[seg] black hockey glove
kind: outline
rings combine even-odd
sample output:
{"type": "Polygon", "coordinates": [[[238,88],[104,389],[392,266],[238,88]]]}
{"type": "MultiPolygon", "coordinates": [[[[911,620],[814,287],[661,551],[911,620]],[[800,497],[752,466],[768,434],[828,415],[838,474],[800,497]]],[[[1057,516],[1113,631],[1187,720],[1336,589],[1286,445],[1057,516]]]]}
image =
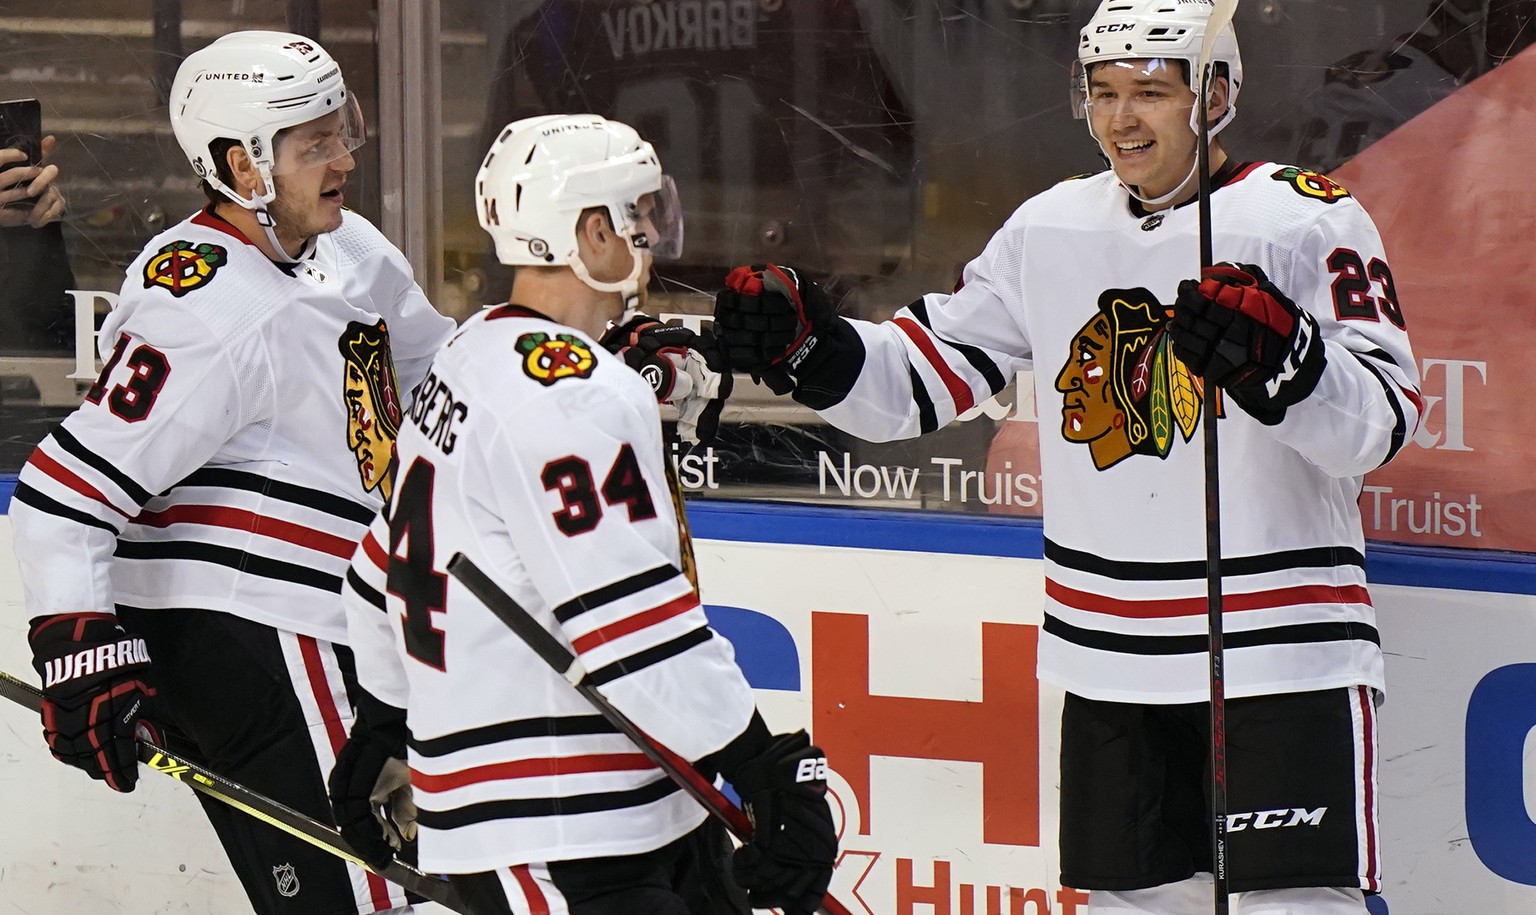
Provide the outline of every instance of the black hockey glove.
{"type": "Polygon", "coordinates": [[[128,635],[110,613],[76,613],[32,618],[28,636],[33,655],[33,665],[43,682],[42,718],[46,742],[55,758],[105,782],[115,791],[130,792],[136,787],[138,764],[136,737],[141,728],[150,739],[158,738],[148,719],[148,705],[155,692],[144,679],[151,662],[143,639],[128,635]]]}
{"type": "Polygon", "coordinates": [[[417,810],[413,800],[405,757],[407,736],[405,710],[390,706],[364,693],[359,698],[357,713],[350,735],[338,754],[328,781],[330,802],[340,834],[363,861],[376,870],[382,869],[398,851],[407,862],[414,862],[417,810]]]}
{"type": "Polygon", "coordinates": [[[662,323],[646,315],[637,315],[625,324],[610,327],[600,340],[604,348],[620,356],[650,384],[659,403],[674,405],[679,410],[678,433],[689,444],[709,443],[717,433],[722,410],[731,393],[733,378],[712,334],[697,334],[687,327],[662,323]]]}
{"type": "Polygon", "coordinates": [[[1315,389],[1326,363],[1325,349],[1316,321],[1275,286],[1258,266],[1225,263],[1204,269],[1201,281],[1187,280],[1180,283],[1170,332],[1174,353],[1194,373],[1228,392],[1237,404],[1259,421],[1269,425],[1280,423],[1289,407],[1305,399],[1315,389]]]}
{"type": "Polygon", "coordinates": [[[754,381],[764,382],[778,395],[792,392],[796,383],[792,380],[837,321],[835,308],[822,289],[798,268],[769,264],[735,267],[726,278],[725,288],[715,295],[715,330],[731,367],[751,374],[754,381]]]}
{"type": "Polygon", "coordinates": [[[744,763],[728,776],[739,794],[754,825],[753,840],[735,851],[733,870],[736,881],[747,890],[752,908],[782,908],[787,915],[809,915],[817,910],[830,883],[837,854],[837,837],[826,795],[826,758],[821,748],[812,745],[804,730],[775,736],[763,751],[744,763]]]}

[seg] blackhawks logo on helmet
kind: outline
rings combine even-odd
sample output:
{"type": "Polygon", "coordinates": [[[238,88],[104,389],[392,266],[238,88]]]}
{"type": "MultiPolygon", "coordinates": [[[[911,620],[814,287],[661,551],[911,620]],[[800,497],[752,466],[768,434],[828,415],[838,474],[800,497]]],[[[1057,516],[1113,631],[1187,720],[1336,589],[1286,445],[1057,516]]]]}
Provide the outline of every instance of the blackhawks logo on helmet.
{"type": "Polygon", "coordinates": [[[1087,445],[1095,468],[1103,471],[1136,453],[1166,459],[1178,437],[1190,441],[1200,420],[1203,385],[1173,353],[1167,331],[1170,313],[1146,288],[1106,290],[1100,297],[1097,311],[1072,338],[1070,354],[1053,385],[1062,395],[1062,436],[1068,441],[1087,445]]]}
{"type": "Polygon", "coordinates": [[[160,286],[178,298],[211,282],[216,273],[228,260],[227,251],[219,245],[178,240],[165,245],[147,262],[144,272],[144,288],[160,286]]]}
{"type": "Polygon", "coordinates": [[[1289,184],[1300,195],[1329,204],[1352,195],[1342,185],[1327,176],[1317,172],[1292,166],[1287,166],[1272,174],[1273,180],[1289,184]]]}
{"type": "Polygon", "coordinates": [[[595,366],[595,358],[589,346],[579,338],[569,334],[558,334],[553,337],[540,331],[521,335],[515,343],[517,351],[523,355],[523,369],[527,375],[544,385],[549,386],[562,379],[571,377],[584,378],[590,376],[595,366]]]}

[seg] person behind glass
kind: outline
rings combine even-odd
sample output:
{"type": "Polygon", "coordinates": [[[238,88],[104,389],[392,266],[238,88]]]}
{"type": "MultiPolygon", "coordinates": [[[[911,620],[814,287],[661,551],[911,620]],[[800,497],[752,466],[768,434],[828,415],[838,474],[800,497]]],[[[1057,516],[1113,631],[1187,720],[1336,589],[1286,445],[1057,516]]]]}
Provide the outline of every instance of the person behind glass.
{"type": "MultiPolygon", "coordinates": [[[[344,190],[364,135],[360,111],[334,59],[315,41],[293,34],[247,30],[226,35],[186,58],[178,70],[169,112],[173,132],[209,198],[207,206],[149,241],[132,263],[100,338],[105,367],[78,409],[39,445],[21,472],[11,510],[35,666],[44,683],[44,733],[54,756],[123,792],[136,785],[135,731],[145,728],[171,748],[311,817],[331,821],[324,780],[351,722],[352,668],[340,591],[352,551],[387,494],[404,401],[453,327],[423,296],[404,257],[365,219],[344,209],[344,190]]],[[[203,805],[257,913],[312,915],[387,910],[407,904],[402,892],[360,869],[219,803],[203,805]]]]}
{"type": "Polygon", "coordinates": [[[1210,108],[1214,266],[1189,279],[1199,256],[1194,71],[1212,4],[1161,0],[1105,0],[1082,31],[1072,86],[1076,107],[1112,168],[1052,187],[1020,205],[966,269],[954,294],[926,294],[881,324],[844,319],[800,271],[770,264],[735,269],[717,299],[715,328],[733,365],[764,379],[842,429],[871,441],[911,437],[941,428],[1031,365],[1043,382],[1036,387],[1043,477],[1051,482],[1044,515],[1045,596],[1038,673],[1067,692],[1061,736],[1060,860],[1062,884],[1090,891],[1091,913],[1203,913],[1212,910],[1211,814],[1205,794],[1209,750],[1203,452],[1198,437],[1204,397],[1220,397],[1222,544],[1225,589],[1229,877],[1243,914],[1359,915],[1381,883],[1376,805],[1376,703],[1384,688],[1383,659],[1363,567],[1363,533],[1357,505],[1362,475],[1395,457],[1416,426],[1421,409],[1417,370],[1380,236],[1361,205],[1334,181],[1294,167],[1232,159],[1216,134],[1231,122],[1244,77],[1236,35],[1229,26],[1216,36],[1210,108]]]}
{"type": "Polygon", "coordinates": [[[653,148],[629,126],[594,115],[557,115],[509,123],[492,144],[475,181],[477,209],[501,262],[517,267],[507,302],[470,318],[435,359],[398,444],[402,470],[389,511],[376,518],[354,557],[344,596],[360,684],[370,696],[330,779],[341,834],[364,855],[387,856],[400,836],[378,799],[414,814],[421,868],[449,875],[466,901],[482,913],[570,912],[574,915],[745,915],[748,903],[722,872],[729,846],[721,828],[468,591],[445,574],[455,553],[467,555],[578,657],[598,690],[644,732],[712,778],[718,772],[734,785],[755,819],[756,839],[735,853],[733,873],[754,908],[776,907],[795,915],[816,911],[832,875],[837,840],[825,791],[825,758],[804,731],[771,735],[727,641],[711,631],[698,595],[688,535],[666,469],[657,394],[644,377],[598,343],[606,325],[643,303],[653,258],[677,257],[682,241],[682,212],[653,148]],[[409,752],[409,800],[398,798],[409,752]]]}
{"type": "Polygon", "coordinates": [[[1298,130],[1297,160],[1322,172],[1331,172],[1414,117],[1524,50],[1536,39],[1536,0],[1430,0],[1423,19],[1411,32],[1396,36],[1381,46],[1352,53],[1326,69],[1322,87],[1305,94],[1304,106],[1311,116],[1298,130]]]}
{"type": "Polygon", "coordinates": [[[0,290],[0,353],[69,352],[73,344],[73,309],[67,291],[75,286],[60,221],[68,205],[58,183],[59,166],[49,162],[57,143],[52,135],[42,137],[42,163],[26,166],[27,152],[14,148],[0,148],[0,290]]]}

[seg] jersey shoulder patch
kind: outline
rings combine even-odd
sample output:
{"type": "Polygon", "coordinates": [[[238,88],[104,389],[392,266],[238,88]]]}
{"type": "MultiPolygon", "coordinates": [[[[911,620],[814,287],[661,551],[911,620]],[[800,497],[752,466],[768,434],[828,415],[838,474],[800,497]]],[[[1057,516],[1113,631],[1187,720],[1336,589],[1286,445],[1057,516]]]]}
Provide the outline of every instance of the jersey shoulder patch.
{"type": "Polygon", "coordinates": [[[515,348],[521,359],[522,370],[529,377],[547,387],[567,378],[589,378],[598,362],[589,344],[573,334],[563,333],[550,334],[541,331],[524,333],[516,339],[515,348]]]}
{"type": "Polygon", "coordinates": [[[1271,179],[1287,185],[1299,195],[1330,205],[1351,196],[1350,192],[1332,178],[1314,171],[1293,166],[1285,166],[1271,174],[1271,179]]]}
{"type": "Polygon", "coordinates": [[[218,271],[230,261],[228,251],[221,245],[205,242],[194,242],[183,240],[173,240],[162,247],[146,261],[144,269],[144,289],[160,288],[179,298],[211,284],[218,271]]]}

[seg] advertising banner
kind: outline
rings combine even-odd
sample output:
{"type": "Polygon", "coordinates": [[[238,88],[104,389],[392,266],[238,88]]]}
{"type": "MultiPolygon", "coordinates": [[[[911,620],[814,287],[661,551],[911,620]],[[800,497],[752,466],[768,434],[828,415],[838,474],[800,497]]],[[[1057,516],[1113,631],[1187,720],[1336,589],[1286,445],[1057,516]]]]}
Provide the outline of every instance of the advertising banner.
{"type": "Polygon", "coordinates": [[[1536,382],[1536,361],[1529,357],[1529,339],[1536,329],[1532,290],[1536,287],[1536,263],[1530,256],[1529,224],[1536,197],[1527,176],[1529,165],[1520,137],[1536,135],[1536,112],[1528,88],[1536,77],[1536,57],[1526,51],[1391,132],[1334,174],[1368,208],[1382,233],[1423,377],[1424,417],[1411,446],[1392,465],[1370,476],[1361,503],[1367,537],[1391,541],[1536,552],[1536,484],[1528,469],[1525,434],[1536,421],[1536,401],[1526,394],[1536,382]]]}

